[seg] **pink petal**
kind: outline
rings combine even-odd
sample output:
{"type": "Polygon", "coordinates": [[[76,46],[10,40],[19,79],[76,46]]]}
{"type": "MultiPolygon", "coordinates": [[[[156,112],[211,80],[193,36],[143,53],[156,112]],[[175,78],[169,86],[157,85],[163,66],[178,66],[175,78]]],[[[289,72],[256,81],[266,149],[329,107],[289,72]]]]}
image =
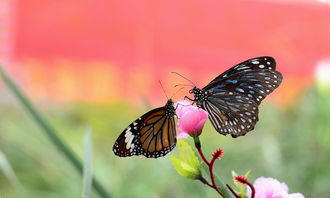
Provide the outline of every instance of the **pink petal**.
{"type": "Polygon", "coordinates": [[[201,131],[202,130],[205,123],[207,119],[206,117],[205,119],[201,119],[197,125],[195,127],[196,131],[201,131]]]}
{"type": "Polygon", "coordinates": [[[281,192],[277,192],[272,195],[271,198],[287,198],[288,197],[288,193],[284,191],[279,191],[281,192]]]}
{"type": "Polygon", "coordinates": [[[188,111],[182,116],[179,122],[182,130],[187,133],[193,132],[195,130],[195,126],[198,124],[199,120],[198,116],[192,111],[188,111]]]}
{"type": "MultiPolygon", "coordinates": [[[[255,198],[304,198],[304,196],[299,193],[290,194],[289,196],[288,192],[288,188],[286,184],[282,183],[275,179],[271,178],[260,177],[254,182],[254,186],[256,190],[255,198]]],[[[248,187],[247,192],[248,196],[251,197],[251,191],[248,187]]]]}
{"type": "Polygon", "coordinates": [[[178,139],[184,139],[190,136],[188,135],[190,134],[183,132],[178,132],[177,136],[175,137],[178,139]]]}
{"type": "Polygon", "coordinates": [[[192,106],[189,102],[185,100],[180,100],[182,101],[178,101],[176,104],[176,116],[177,114],[178,118],[181,118],[184,113],[188,107],[189,110],[190,106],[192,106]]]}
{"type": "Polygon", "coordinates": [[[186,101],[178,101],[177,106],[176,113],[179,119],[179,120],[177,125],[179,130],[178,135],[178,137],[186,137],[186,135],[181,136],[181,133],[188,133],[189,135],[194,136],[200,135],[200,133],[206,121],[208,116],[207,112],[192,105],[186,101]]]}
{"type": "Polygon", "coordinates": [[[289,194],[288,198],[304,198],[304,196],[300,193],[291,193],[293,194],[289,194]]]}

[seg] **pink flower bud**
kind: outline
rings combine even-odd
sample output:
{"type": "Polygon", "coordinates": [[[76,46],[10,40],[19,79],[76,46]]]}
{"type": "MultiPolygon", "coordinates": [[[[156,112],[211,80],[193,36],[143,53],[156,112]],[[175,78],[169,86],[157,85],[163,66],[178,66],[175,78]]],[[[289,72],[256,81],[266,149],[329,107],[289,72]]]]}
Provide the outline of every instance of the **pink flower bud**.
{"type": "Polygon", "coordinates": [[[179,119],[178,124],[178,129],[179,129],[177,137],[179,139],[188,137],[188,135],[195,137],[199,136],[201,133],[204,125],[208,117],[208,113],[202,109],[196,107],[191,105],[189,102],[185,101],[178,101],[177,104],[176,115],[177,115],[179,119]]]}

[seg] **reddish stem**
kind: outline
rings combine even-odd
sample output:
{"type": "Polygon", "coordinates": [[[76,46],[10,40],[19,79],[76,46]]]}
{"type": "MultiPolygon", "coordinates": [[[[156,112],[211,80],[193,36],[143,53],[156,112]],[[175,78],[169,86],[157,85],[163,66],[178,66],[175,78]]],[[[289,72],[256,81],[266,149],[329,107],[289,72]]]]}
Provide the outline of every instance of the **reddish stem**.
{"type": "Polygon", "coordinates": [[[208,185],[209,187],[213,188],[213,187],[206,179],[201,176],[201,177],[197,179],[199,180],[204,184],[208,185]]]}
{"type": "Polygon", "coordinates": [[[232,193],[236,198],[243,198],[241,196],[236,194],[236,192],[229,186],[231,185],[226,184],[227,187],[232,193]]]}
{"type": "Polygon", "coordinates": [[[205,180],[198,179],[209,186],[214,189],[223,197],[223,195],[217,186],[214,179],[213,168],[214,163],[216,159],[217,158],[213,158],[210,163],[205,157],[202,151],[200,141],[198,137],[195,137],[194,140],[195,146],[197,149],[200,156],[207,165],[209,169],[209,173],[211,178],[212,184],[210,184],[203,178],[205,180]]]}
{"type": "Polygon", "coordinates": [[[250,188],[252,192],[250,193],[252,194],[251,198],[254,198],[255,196],[255,189],[253,185],[248,181],[246,181],[246,183],[250,188]]]}
{"type": "Polygon", "coordinates": [[[213,166],[215,162],[215,160],[218,158],[213,157],[210,163],[209,164],[209,171],[211,179],[212,185],[213,185],[215,190],[223,197],[223,195],[219,189],[218,188],[215,182],[213,170],[213,166]]]}
{"type": "Polygon", "coordinates": [[[199,154],[205,163],[209,166],[210,166],[210,163],[208,161],[205,157],[201,149],[201,147],[200,147],[198,148],[197,149],[199,154]]]}

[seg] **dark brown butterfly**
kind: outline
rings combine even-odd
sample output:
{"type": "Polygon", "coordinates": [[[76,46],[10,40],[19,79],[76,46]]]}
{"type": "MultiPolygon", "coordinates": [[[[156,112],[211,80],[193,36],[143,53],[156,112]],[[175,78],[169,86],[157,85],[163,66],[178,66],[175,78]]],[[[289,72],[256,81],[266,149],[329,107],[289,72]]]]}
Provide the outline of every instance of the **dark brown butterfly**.
{"type": "Polygon", "coordinates": [[[120,135],[117,139],[113,147],[113,151],[115,155],[122,157],[127,157],[135,155],[143,155],[148,158],[156,158],[164,156],[172,150],[176,145],[176,129],[174,117],[175,113],[175,109],[173,105],[173,101],[169,98],[165,106],[154,109],[146,113],[137,119],[126,128],[120,135]]]}
{"type": "Polygon", "coordinates": [[[254,129],[254,127],[258,120],[258,107],[263,99],[277,88],[282,81],[282,74],[276,70],[276,61],[271,57],[264,56],[247,60],[234,66],[218,76],[202,89],[195,87],[189,91],[194,95],[194,99],[187,98],[195,102],[197,106],[208,112],[211,123],[218,132],[224,135],[230,134],[234,137],[241,136],[254,129]]]}

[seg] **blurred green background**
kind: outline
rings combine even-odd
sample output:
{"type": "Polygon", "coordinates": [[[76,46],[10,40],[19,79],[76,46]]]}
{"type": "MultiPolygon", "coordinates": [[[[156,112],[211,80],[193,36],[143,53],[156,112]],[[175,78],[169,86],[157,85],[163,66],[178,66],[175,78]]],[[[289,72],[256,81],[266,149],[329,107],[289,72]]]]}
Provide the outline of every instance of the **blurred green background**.
{"type": "MultiPolygon", "coordinates": [[[[149,1],[85,0],[0,0],[0,64],[17,83],[46,118],[79,157],[83,158],[83,138],[86,127],[92,127],[93,157],[93,172],[113,198],[143,197],[158,198],[187,197],[216,197],[216,192],[196,181],[186,179],[177,174],[171,163],[170,156],[176,153],[176,149],[165,157],[158,159],[147,159],[143,157],[118,158],[111,151],[114,141],[127,125],[148,110],[165,104],[166,99],[158,81],[162,81],[166,92],[169,96],[176,92],[174,85],[187,82],[169,72],[179,72],[201,87],[230,67],[249,58],[261,56],[273,56],[277,62],[277,70],[284,75],[283,84],[261,103],[259,119],[255,130],[242,137],[235,139],[217,134],[208,121],[201,138],[203,149],[208,155],[217,148],[222,148],[225,153],[224,158],[216,163],[216,173],[227,183],[232,183],[231,170],[243,174],[250,170],[251,182],[261,176],[272,177],[288,184],[290,193],[301,192],[307,197],[327,198],[330,193],[330,23],[330,4],[328,0],[277,1],[271,0],[225,0],[221,1],[205,0],[176,1],[172,0],[149,1]]],[[[0,198],[43,197],[80,197],[82,189],[82,177],[53,145],[0,79],[0,198]],[[16,177],[7,168],[5,158],[9,162],[16,177]]],[[[187,95],[189,90],[183,90],[174,97],[175,102],[187,95]]],[[[93,197],[99,197],[93,190],[93,197]]]]}
{"type": "MultiPolygon", "coordinates": [[[[289,108],[284,109],[271,103],[261,105],[260,119],[255,130],[244,137],[235,139],[218,135],[208,122],[201,137],[202,145],[205,153],[209,153],[217,148],[222,148],[225,152],[224,158],[216,164],[216,172],[226,182],[231,183],[231,170],[242,174],[251,169],[251,181],[260,176],[273,177],[288,184],[290,192],[301,192],[307,197],[327,197],[330,192],[329,188],[330,166],[330,106],[329,93],[312,86],[303,92],[295,104],[289,108]]],[[[112,145],[120,131],[129,123],[146,110],[127,103],[115,102],[110,105],[79,103],[63,105],[49,105],[37,104],[43,113],[58,130],[60,134],[78,154],[82,157],[82,138],[84,130],[87,124],[93,127],[94,159],[94,170],[96,175],[104,184],[113,197],[212,197],[217,196],[213,190],[196,181],[189,180],[178,175],[173,167],[169,158],[175,151],[163,158],[155,159],[145,159],[144,157],[118,158],[111,151],[112,145]]],[[[0,150],[5,153],[26,192],[23,197],[77,197],[81,191],[82,181],[81,177],[45,137],[36,125],[16,102],[14,98],[8,96],[9,103],[0,103],[1,114],[0,121],[1,141],[0,150]]],[[[1,194],[5,197],[19,197],[19,190],[0,173],[1,194]]]]}

